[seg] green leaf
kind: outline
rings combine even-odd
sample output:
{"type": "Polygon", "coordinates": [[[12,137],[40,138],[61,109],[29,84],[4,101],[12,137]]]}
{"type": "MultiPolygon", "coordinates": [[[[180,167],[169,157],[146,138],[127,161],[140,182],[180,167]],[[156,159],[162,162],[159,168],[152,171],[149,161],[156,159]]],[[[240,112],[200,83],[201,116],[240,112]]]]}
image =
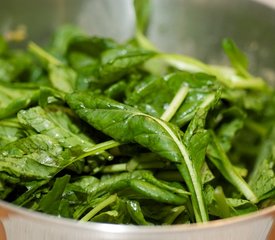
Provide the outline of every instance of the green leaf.
{"type": "Polygon", "coordinates": [[[64,25],[60,27],[56,30],[56,31],[52,37],[51,43],[50,46],[50,52],[58,56],[65,56],[70,44],[73,39],[80,37],[85,36],[85,33],[79,28],[75,26],[71,25],[64,25]]]}
{"type": "Polygon", "coordinates": [[[250,76],[248,72],[247,73],[248,65],[248,61],[244,53],[242,52],[241,51],[231,39],[224,39],[222,43],[223,48],[229,59],[233,67],[236,69],[237,73],[245,77],[249,77],[250,76]]]}
{"type": "Polygon", "coordinates": [[[68,45],[67,54],[75,53],[76,52],[80,53],[84,53],[91,57],[96,58],[100,58],[101,54],[105,51],[116,48],[119,46],[114,40],[107,38],[103,38],[92,36],[88,36],[85,35],[81,36],[77,36],[71,39],[70,40],[68,45]]]}
{"type": "Polygon", "coordinates": [[[211,162],[215,165],[225,178],[228,181],[232,184],[249,200],[254,203],[258,202],[258,198],[257,197],[245,180],[238,174],[229,159],[226,153],[222,147],[221,144],[214,133],[212,131],[211,134],[211,140],[212,140],[207,150],[207,155],[211,162]]]}
{"type": "Polygon", "coordinates": [[[21,127],[16,120],[17,119],[8,119],[0,121],[0,148],[11,142],[15,141],[26,136],[23,129],[21,127]]]}
{"type": "MultiPolygon", "coordinates": [[[[63,147],[69,149],[79,149],[83,153],[90,150],[95,144],[93,140],[82,132],[80,128],[63,112],[59,110],[44,109],[38,106],[27,110],[23,110],[18,112],[18,118],[19,122],[27,128],[33,129],[37,132],[48,136],[53,138],[63,147]]],[[[105,151],[97,155],[102,159],[110,159],[113,157],[105,151]]]]}
{"type": "Polygon", "coordinates": [[[48,179],[55,175],[59,171],[65,167],[70,161],[72,157],[71,153],[68,151],[64,151],[62,147],[53,139],[45,135],[40,134],[36,135],[33,135],[29,137],[20,139],[16,141],[6,145],[0,149],[0,172],[4,172],[14,177],[29,180],[37,180],[48,179]]]}
{"type": "Polygon", "coordinates": [[[77,73],[72,69],[66,66],[62,65],[56,65],[50,64],[49,67],[49,78],[53,87],[58,90],[62,92],[69,93],[73,92],[75,90],[76,84],[77,73]]]}
{"type": "Polygon", "coordinates": [[[150,76],[138,82],[131,92],[131,93],[128,92],[125,102],[140,109],[142,111],[156,117],[161,117],[162,115],[169,107],[174,97],[182,87],[186,87],[188,91],[187,95],[176,111],[173,115],[171,122],[181,127],[190,121],[194,116],[199,105],[206,99],[208,95],[213,93],[213,91],[218,91],[219,87],[214,77],[206,74],[199,73],[195,74],[178,71],[167,75],[162,78],[160,77],[150,76]]]}
{"type": "Polygon", "coordinates": [[[201,185],[187,149],[181,140],[181,131],[175,126],[161,120],[145,114],[132,107],[122,104],[108,98],[90,93],[80,92],[67,95],[67,101],[69,105],[82,119],[86,121],[94,127],[115,139],[121,142],[136,142],[165,158],[169,159],[170,161],[175,162],[180,169],[181,173],[187,184],[192,197],[193,202],[197,212],[197,221],[207,221],[207,214],[204,208],[204,201],[202,195],[201,185]]]}
{"type": "Polygon", "coordinates": [[[1,65],[0,72],[0,83],[2,82],[7,83],[24,81],[26,76],[28,76],[29,72],[31,69],[32,63],[32,59],[29,54],[19,51],[13,53],[6,57],[0,57],[0,67],[1,65]]]}
{"type": "Polygon", "coordinates": [[[249,184],[259,199],[262,200],[270,197],[275,195],[274,191],[275,189],[275,127],[273,127],[267,139],[265,139],[261,147],[259,155],[249,180],[249,184]]]}
{"type": "Polygon", "coordinates": [[[65,175],[65,176],[58,178],[57,177],[53,185],[53,186],[46,195],[42,197],[39,203],[39,210],[44,212],[50,214],[58,215],[59,211],[60,204],[62,199],[62,195],[70,179],[70,177],[69,175],[65,175]]]}
{"type": "Polygon", "coordinates": [[[127,200],[127,209],[135,223],[139,225],[151,225],[150,223],[146,221],[142,212],[140,205],[138,201],[131,200],[127,200]]]}
{"type": "Polygon", "coordinates": [[[14,115],[20,110],[25,108],[36,102],[37,102],[39,95],[39,91],[38,89],[34,89],[15,87],[10,86],[0,85],[0,119],[2,119],[13,116],[14,115]]]}
{"type": "Polygon", "coordinates": [[[128,48],[115,48],[117,49],[112,49],[104,52],[101,56],[101,65],[98,72],[100,79],[100,84],[103,85],[113,83],[128,73],[129,73],[139,66],[154,55],[153,52],[141,49],[128,48]]]}

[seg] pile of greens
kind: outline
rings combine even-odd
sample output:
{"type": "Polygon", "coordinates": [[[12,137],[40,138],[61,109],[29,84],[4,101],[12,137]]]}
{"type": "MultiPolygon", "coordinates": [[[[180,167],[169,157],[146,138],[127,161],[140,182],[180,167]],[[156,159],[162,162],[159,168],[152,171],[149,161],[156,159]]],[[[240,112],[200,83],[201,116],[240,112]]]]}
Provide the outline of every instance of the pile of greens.
{"type": "Polygon", "coordinates": [[[11,48],[5,38],[0,36],[0,198],[25,208],[62,217],[85,221],[140,225],[183,224],[202,222],[246,214],[273,205],[275,201],[275,90],[260,78],[252,76],[248,71],[248,60],[231,39],[225,39],[222,44],[225,53],[233,66],[212,66],[187,56],[163,53],[154,47],[144,35],[149,17],[149,1],[134,1],[137,20],[135,37],[124,43],[119,43],[111,39],[89,36],[74,26],[65,26],[58,30],[47,47],[41,47],[32,42],[27,49],[11,48]]]}

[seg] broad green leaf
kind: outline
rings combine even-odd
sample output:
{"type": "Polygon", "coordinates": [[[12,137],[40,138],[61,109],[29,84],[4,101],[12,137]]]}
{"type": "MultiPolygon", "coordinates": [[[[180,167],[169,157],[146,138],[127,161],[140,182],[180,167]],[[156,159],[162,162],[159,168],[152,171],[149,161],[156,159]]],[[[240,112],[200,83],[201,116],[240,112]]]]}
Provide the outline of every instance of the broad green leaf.
{"type": "Polygon", "coordinates": [[[55,140],[45,135],[37,134],[29,137],[20,139],[16,141],[6,145],[0,149],[0,172],[3,172],[15,177],[28,180],[37,180],[48,179],[55,175],[59,171],[69,164],[72,157],[72,154],[68,151],[64,150],[55,140]]]}
{"type": "Polygon", "coordinates": [[[80,92],[67,95],[67,101],[69,105],[82,119],[86,121],[94,127],[99,130],[110,136],[116,140],[122,142],[136,142],[165,158],[176,163],[180,170],[191,194],[193,203],[197,213],[197,221],[207,221],[207,213],[205,212],[201,186],[196,170],[186,147],[181,140],[182,133],[177,127],[152,116],[144,114],[136,109],[107,98],[102,96],[97,95],[90,93],[80,92]]]}
{"type": "Polygon", "coordinates": [[[15,141],[20,138],[22,138],[26,136],[26,134],[24,130],[17,120],[17,118],[9,118],[0,121],[0,148],[7,144],[7,143],[15,141]]]}
{"type": "Polygon", "coordinates": [[[13,116],[14,115],[20,110],[25,108],[38,101],[39,93],[39,89],[20,88],[9,86],[4,85],[0,85],[0,119],[2,119],[13,116]]]}
{"type": "Polygon", "coordinates": [[[139,66],[154,55],[154,53],[150,51],[142,50],[144,49],[124,48],[115,48],[117,49],[106,50],[101,56],[101,65],[98,71],[98,75],[100,79],[100,84],[103,85],[113,83],[128,73],[129,73],[139,66]]]}
{"type": "Polygon", "coordinates": [[[56,65],[50,64],[49,67],[49,78],[53,87],[58,90],[62,92],[69,93],[73,92],[75,90],[76,84],[77,73],[72,69],[66,66],[60,65],[56,65]]]}
{"type": "MultiPolygon", "coordinates": [[[[44,109],[38,106],[29,109],[18,112],[18,119],[21,124],[28,128],[34,129],[38,133],[46,135],[53,138],[63,147],[68,149],[79,148],[83,152],[90,150],[95,144],[95,142],[81,131],[81,129],[75,124],[72,121],[66,114],[61,111],[56,111],[49,109],[44,109]]],[[[103,159],[110,159],[113,157],[106,152],[102,153],[97,155],[103,159]]]]}

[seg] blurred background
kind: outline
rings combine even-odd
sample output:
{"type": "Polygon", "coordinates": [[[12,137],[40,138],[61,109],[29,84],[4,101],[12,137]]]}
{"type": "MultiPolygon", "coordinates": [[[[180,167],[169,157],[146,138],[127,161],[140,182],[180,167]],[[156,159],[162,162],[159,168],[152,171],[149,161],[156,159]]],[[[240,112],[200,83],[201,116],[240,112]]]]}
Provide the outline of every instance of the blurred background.
{"type": "MultiPolygon", "coordinates": [[[[247,54],[250,61],[250,70],[255,74],[262,76],[268,80],[275,81],[275,1],[271,0],[178,0],[152,0],[152,13],[148,32],[148,36],[158,48],[164,51],[179,53],[192,56],[209,63],[218,64],[226,62],[221,46],[222,39],[226,37],[232,38],[243,51],[247,54]]],[[[47,43],[55,29],[64,24],[73,24],[79,26],[89,34],[115,38],[121,42],[130,38],[134,31],[134,14],[131,0],[25,0],[12,0],[8,1],[0,0],[0,34],[6,34],[12,30],[25,28],[27,33],[26,43],[31,40],[43,45],[47,43]]]]}

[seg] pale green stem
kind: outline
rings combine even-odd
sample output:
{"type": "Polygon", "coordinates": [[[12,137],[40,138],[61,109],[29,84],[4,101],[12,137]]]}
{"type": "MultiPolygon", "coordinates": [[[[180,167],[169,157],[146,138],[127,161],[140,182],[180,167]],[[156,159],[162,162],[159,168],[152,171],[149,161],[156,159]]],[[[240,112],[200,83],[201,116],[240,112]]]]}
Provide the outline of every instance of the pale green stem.
{"type": "Polygon", "coordinates": [[[28,46],[28,47],[30,50],[32,52],[44,59],[49,63],[55,65],[62,65],[62,62],[57,59],[53,56],[47,52],[35,43],[34,42],[30,42],[28,46]]]}
{"type": "Polygon", "coordinates": [[[169,106],[162,115],[161,118],[161,119],[166,121],[170,121],[177,111],[186,97],[188,93],[188,87],[183,85],[178,91],[171,102],[169,106]]]}
{"type": "Polygon", "coordinates": [[[88,150],[84,153],[77,157],[77,158],[73,160],[76,161],[80,159],[84,158],[88,156],[99,154],[108,149],[116,147],[122,144],[113,140],[110,140],[108,141],[97,144],[90,149],[88,150]]]}
{"type": "Polygon", "coordinates": [[[115,164],[106,166],[102,169],[102,173],[108,173],[119,172],[126,171],[127,169],[127,164],[125,163],[121,163],[119,164],[115,164]]]}
{"type": "Polygon", "coordinates": [[[112,195],[100,203],[94,208],[89,212],[81,219],[80,220],[80,221],[84,221],[86,222],[88,221],[93,217],[99,212],[103,209],[117,200],[117,195],[115,194],[113,195],[112,195]]]}

